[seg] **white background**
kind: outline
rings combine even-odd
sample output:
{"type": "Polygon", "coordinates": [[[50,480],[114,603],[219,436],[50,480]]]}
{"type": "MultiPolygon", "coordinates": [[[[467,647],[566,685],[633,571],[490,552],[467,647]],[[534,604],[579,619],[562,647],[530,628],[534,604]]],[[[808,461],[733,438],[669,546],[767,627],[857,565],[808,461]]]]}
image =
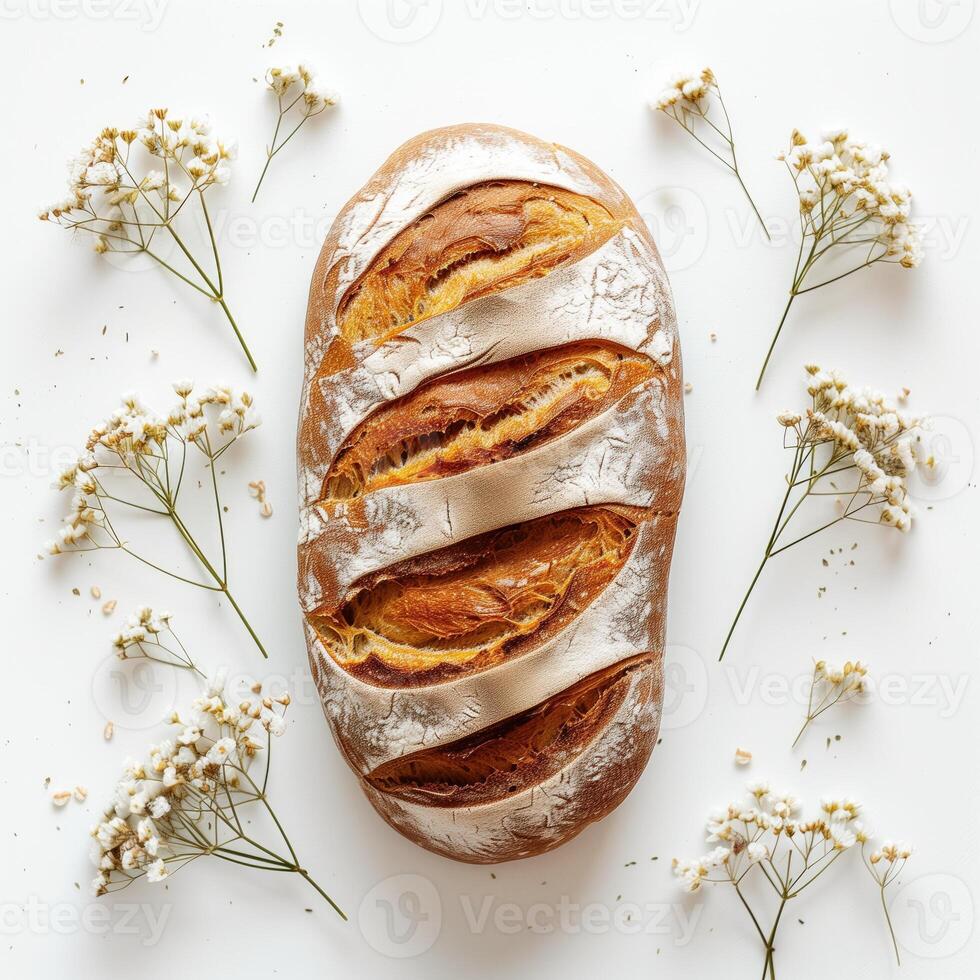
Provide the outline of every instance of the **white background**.
{"type": "Polygon", "coordinates": [[[917,845],[895,906],[905,965],[894,967],[875,889],[853,854],[789,910],[778,945],[779,976],[957,980],[977,974],[980,940],[972,935],[977,894],[977,495],[971,476],[977,420],[976,64],[980,31],[972,0],[832,0],[816,3],[595,0],[233,3],[228,0],[0,0],[4,215],[0,410],[4,703],[0,728],[0,972],[6,977],[170,977],[176,970],[244,976],[489,976],[758,977],[763,960],[744,912],[726,889],[682,899],[669,874],[670,857],[701,854],[703,817],[751,778],[768,778],[814,804],[826,792],[863,799],[873,827],[917,845]],[[495,869],[455,864],[417,848],[384,825],[362,797],[311,697],[294,587],[294,434],[306,293],[319,242],[333,214],[396,145],[422,129],[463,121],[501,122],[574,147],[606,169],[649,214],[671,272],[691,393],[686,399],[690,474],[671,583],[667,711],[662,742],[634,793],[616,813],[555,853],[495,869]],[[201,861],[162,886],[136,885],[108,905],[109,926],[92,919],[86,837],[123,759],[155,739],[154,719],[190,693],[164,672],[153,677],[151,706],[134,713],[147,678],[121,692],[107,642],[126,611],[143,602],[174,610],[181,635],[203,661],[288,679],[297,702],[275,763],[272,790],[301,857],[353,918],[343,925],[300,880],[201,861]],[[264,666],[226,605],[111,554],[38,561],[66,502],[49,489],[53,463],[131,388],[164,409],[174,377],[250,385],[265,422],[228,460],[224,486],[231,530],[232,582],[273,654],[264,666]],[[774,228],[794,218],[792,185],[772,156],[795,125],[810,133],[836,124],[888,147],[929,228],[925,263],[917,272],[882,266],[799,300],[760,395],[752,384],[788,288],[796,246],[781,235],[765,244],[735,183],[681,131],[645,107],[671,69],[710,64],[723,83],[748,181],[774,228]],[[160,272],[121,270],[34,217],[38,206],[63,195],[65,159],[106,124],[125,126],[151,106],[210,113],[218,131],[241,141],[232,185],[216,194],[229,297],[261,366],[252,379],[219,312],[160,272]],[[803,403],[800,364],[811,359],[845,370],[855,383],[912,390],[911,407],[937,414],[949,464],[927,494],[911,537],[864,525],[834,529],[780,557],[762,580],[724,665],[715,663],[722,639],[774,516],[785,459],[774,413],[803,403]],[[275,117],[259,78],[271,63],[308,58],[343,96],[342,108],[310,125],[274,163],[257,205],[247,203],[275,117]],[[784,689],[807,673],[813,656],[865,658],[888,689],[866,706],[839,708],[789,751],[804,706],[784,689]],[[88,786],[89,802],[53,809],[44,779],[54,787],[88,786]],[[245,484],[264,478],[276,514],[262,521],[245,484]],[[640,905],[638,933],[613,918],[625,902],[640,905]],[[108,621],[88,592],[93,584],[120,606],[108,621]],[[732,766],[736,745],[755,752],[749,771],[732,766]],[[391,901],[397,939],[390,943],[381,914],[391,901]],[[285,34],[271,50],[263,47],[279,19],[285,34]],[[117,724],[111,744],[101,737],[107,716],[117,724]],[[411,924],[412,893],[427,919],[411,924]]]}

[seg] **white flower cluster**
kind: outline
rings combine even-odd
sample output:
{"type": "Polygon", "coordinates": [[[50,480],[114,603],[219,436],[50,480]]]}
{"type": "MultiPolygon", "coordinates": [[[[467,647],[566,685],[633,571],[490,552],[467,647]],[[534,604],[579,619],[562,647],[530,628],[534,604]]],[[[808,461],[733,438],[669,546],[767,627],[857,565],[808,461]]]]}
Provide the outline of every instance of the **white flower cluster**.
{"type": "Polygon", "coordinates": [[[180,400],[178,406],[168,415],[167,424],[188,441],[199,444],[206,435],[209,423],[207,409],[212,408],[218,413],[214,421],[219,434],[236,438],[258,427],[261,423],[261,418],[254,408],[252,396],[246,391],[236,392],[228,386],[222,384],[210,386],[200,395],[193,395],[194,383],[191,379],[174,383],[174,388],[180,400]]]}
{"type": "Polygon", "coordinates": [[[67,197],[39,212],[40,219],[97,233],[94,249],[101,253],[116,250],[131,251],[146,240],[134,234],[134,225],[150,226],[167,224],[193,192],[203,192],[213,185],[227,183],[231,174],[228,163],[236,157],[236,146],[213,136],[207,120],[179,118],[164,108],[151,110],[134,129],[105,128],[69,165],[69,191],[67,197]],[[140,169],[132,149],[142,146],[151,157],[161,161],[162,169],[140,169]]]}
{"type": "Polygon", "coordinates": [[[904,268],[913,268],[920,263],[922,255],[921,229],[910,221],[912,195],[907,187],[889,180],[887,161],[890,155],[879,147],[850,138],[848,130],[826,132],[821,140],[811,143],[796,129],[792,133],[789,150],[778,154],[776,158],[785,161],[796,184],[806,232],[831,245],[878,243],[883,247],[875,258],[898,261],[904,268]]]}
{"type": "Polygon", "coordinates": [[[252,688],[256,695],[233,705],[227,702],[220,681],[194,702],[188,722],[174,714],[171,719],[177,734],[152,747],[145,762],[127,762],[113,801],[91,833],[95,841],[92,858],[99,871],[92,885],[97,896],[145,875],[149,882],[162,882],[173,868],[201,854],[220,853],[222,845],[217,835],[220,825],[237,826],[236,808],[262,797],[247,773],[252,759],[268,744],[264,736],[279,736],[286,730],[283,715],[290,696],[262,697],[259,685],[252,688]]]}
{"type": "Polygon", "coordinates": [[[123,469],[135,475],[153,491],[164,492],[163,478],[159,476],[169,440],[192,444],[213,460],[237,439],[260,424],[261,419],[253,407],[252,397],[246,392],[237,393],[225,385],[212,386],[197,396],[193,395],[193,382],[183,381],[173,384],[180,403],[164,418],[143,405],[137,394],[124,395],[120,406],[110,417],[93,428],[87,439],[84,453],[60,473],[54,485],[56,489],[74,491],[71,508],[65,518],[58,538],[47,545],[48,553],[56,555],[86,540],[97,547],[92,534],[100,528],[115,536],[101,503],[107,495],[99,470],[106,464],[116,470],[123,469]]]}
{"type": "Polygon", "coordinates": [[[652,109],[665,111],[679,105],[683,108],[684,104],[700,113],[708,96],[710,88],[716,84],[715,77],[711,69],[707,67],[697,72],[678,73],[671,78],[667,87],[651,104],[652,109]]]}
{"type": "Polygon", "coordinates": [[[114,636],[112,642],[121,659],[127,659],[127,652],[132,648],[150,640],[158,643],[157,637],[164,632],[169,631],[172,614],[168,612],[155,613],[149,606],[139,607],[136,613],[128,617],[124,628],[114,636]]]}
{"type": "Polygon", "coordinates": [[[296,66],[273,67],[267,71],[266,78],[268,87],[282,100],[294,86],[299,86],[299,93],[296,97],[297,102],[301,97],[308,115],[316,114],[338,103],[339,97],[336,92],[321,86],[312,68],[308,65],[300,64],[296,66]]]}
{"type": "Polygon", "coordinates": [[[913,513],[907,483],[918,462],[917,451],[925,421],[902,412],[881,393],[868,388],[853,389],[837,371],[822,371],[817,365],[807,365],[806,370],[809,377],[807,387],[814,403],[805,415],[786,411],[776,417],[781,425],[796,432],[799,445],[815,447],[826,444],[832,449],[834,471],[838,473],[849,455],[859,475],[857,494],[865,498],[860,510],[867,506],[880,508],[879,521],[906,533],[911,528],[913,513]]]}
{"type": "Polygon", "coordinates": [[[906,861],[912,856],[913,848],[909,843],[897,843],[890,841],[885,841],[882,846],[871,853],[869,860],[872,865],[877,865],[883,861],[891,866],[900,861],[906,861]]]}
{"type": "Polygon", "coordinates": [[[861,808],[855,801],[830,799],[821,801],[821,816],[808,820],[797,817],[803,803],[794,796],[773,791],[765,781],[748,785],[750,799],[746,804],[735,802],[710,815],[706,829],[706,842],[718,844],[710,853],[691,861],[673,860],[673,870],[685,891],[697,892],[705,881],[736,882],[751,866],[764,862],[775,861],[780,847],[789,848],[804,861],[804,870],[866,841],[867,836],[857,818],[861,808]]]}
{"type": "Polygon", "coordinates": [[[833,665],[824,660],[819,660],[815,663],[814,672],[814,682],[823,682],[840,691],[843,696],[849,693],[858,694],[867,691],[867,666],[860,661],[848,661],[841,665],[833,665]]]}

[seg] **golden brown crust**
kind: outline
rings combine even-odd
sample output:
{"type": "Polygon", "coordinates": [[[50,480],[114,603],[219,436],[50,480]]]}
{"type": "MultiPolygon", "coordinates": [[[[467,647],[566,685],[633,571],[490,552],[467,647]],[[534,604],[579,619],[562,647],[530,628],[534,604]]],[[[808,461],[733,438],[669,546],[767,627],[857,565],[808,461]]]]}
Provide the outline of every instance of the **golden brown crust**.
{"type": "Polygon", "coordinates": [[[323,501],[347,500],[381,488],[455,475],[480,465],[488,465],[537,447],[573,429],[611,407],[627,393],[654,375],[656,367],[650,359],[617,345],[585,342],[536,352],[521,357],[444,376],[426,384],[374,412],[352,432],[334,458],[324,482],[323,501]]]}
{"type": "Polygon", "coordinates": [[[648,516],[642,508],[611,506],[575,509],[490,532],[436,552],[395,564],[359,583],[339,610],[322,612],[311,620],[328,652],[351,675],[381,686],[403,688],[435,684],[479,672],[541,645],[567,625],[599,595],[629,558],[640,525],[648,516]]]}
{"type": "Polygon", "coordinates": [[[375,769],[365,779],[376,789],[404,800],[429,806],[464,807],[489,804],[547,781],[572,761],[610,723],[626,697],[632,673],[650,662],[644,655],[615,665],[587,678],[541,704],[461,740],[394,760],[375,769]]]}
{"type": "Polygon", "coordinates": [[[379,343],[402,332],[408,325],[450,310],[472,299],[521,284],[596,249],[622,226],[603,206],[579,194],[523,181],[498,181],[466,188],[438,204],[401,233],[377,257],[362,277],[341,296],[337,319],[343,337],[351,343],[370,338],[379,343]]]}
{"type": "Polygon", "coordinates": [[[662,696],[664,597],[684,469],[680,359],[669,289],[649,232],[624,193],[591,163],[568,150],[501,127],[472,125],[425,133],[401,147],[341,212],[322,250],[311,284],[303,408],[298,439],[304,513],[299,576],[314,671],[334,733],[375,807],[392,826],[431,850],[460,860],[493,862],[540,853],[569,839],[619,804],[636,781],[656,740],[662,696]],[[527,297],[537,316],[513,326],[516,296],[527,297]],[[499,318],[506,309],[508,330],[527,331],[529,343],[515,342],[499,318]],[[418,350],[417,369],[406,351],[418,350]]]}

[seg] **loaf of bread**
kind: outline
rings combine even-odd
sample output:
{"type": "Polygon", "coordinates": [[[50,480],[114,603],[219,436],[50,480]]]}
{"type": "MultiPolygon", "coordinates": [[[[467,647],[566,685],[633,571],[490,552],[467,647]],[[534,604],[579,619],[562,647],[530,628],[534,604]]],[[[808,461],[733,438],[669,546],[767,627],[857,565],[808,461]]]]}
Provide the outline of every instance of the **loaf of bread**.
{"type": "Polygon", "coordinates": [[[503,127],[467,124],[422,134],[398,149],[340,213],[323,247],[313,276],[306,327],[305,374],[298,441],[301,520],[298,580],[312,671],[335,739],[374,807],[393,827],[426,848],[458,860],[491,863],[537,854],[566,841],[620,804],[638,779],[657,739],[661,711],[667,582],[685,469],[680,350],[668,282],[650,232],[623,191],[591,163],[567,149],[503,127]]]}

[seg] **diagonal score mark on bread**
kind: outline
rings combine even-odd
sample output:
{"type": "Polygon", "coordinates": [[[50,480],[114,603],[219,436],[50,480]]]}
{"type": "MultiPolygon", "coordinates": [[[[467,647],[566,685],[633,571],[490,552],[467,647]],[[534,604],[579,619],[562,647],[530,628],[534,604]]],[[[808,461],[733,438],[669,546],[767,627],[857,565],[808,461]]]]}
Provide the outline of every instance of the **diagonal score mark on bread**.
{"type": "Polygon", "coordinates": [[[584,747],[605,727],[623,704],[634,672],[650,662],[643,655],[611,666],[590,676],[524,712],[437,749],[426,749],[381,765],[365,777],[375,789],[407,801],[436,806],[472,806],[489,804],[509,795],[520,793],[561,771],[580,754],[584,747]]]}
{"type": "Polygon", "coordinates": [[[429,383],[374,412],[355,429],[338,452],[324,480],[323,502],[348,500],[382,488],[456,475],[474,467],[501,461],[557,438],[618,402],[629,391],[653,376],[656,367],[650,359],[618,346],[589,342],[536,352],[512,360],[462,371],[429,383]]]}
{"type": "Polygon", "coordinates": [[[615,506],[574,509],[486,533],[449,548],[392,566],[358,584],[352,596],[338,610],[315,616],[311,620],[324,645],[340,666],[363,680],[387,687],[418,687],[485,670],[540,645],[569,623],[612,581],[630,556],[639,526],[648,517],[645,509],[615,506]]]}
{"type": "Polygon", "coordinates": [[[378,345],[402,332],[411,324],[451,310],[475,298],[516,286],[544,275],[560,265],[593,252],[623,225],[601,205],[577,193],[522,181],[503,181],[466,188],[435,206],[388,245],[342,299],[336,317],[341,336],[350,344],[372,338],[378,345]]]}
{"type": "Polygon", "coordinates": [[[503,861],[555,847],[618,804],[638,777],[656,738],[661,698],[665,589],[684,472],[680,363],[669,287],[648,232],[626,196],[592,164],[569,151],[498,126],[462,126],[423,135],[400,149],[339,215],[319,260],[311,289],[299,448],[302,515],[299,584],[314,675],[336,738],[375,807],[388,822],[424,846],[464,861],[503,861]]]}

